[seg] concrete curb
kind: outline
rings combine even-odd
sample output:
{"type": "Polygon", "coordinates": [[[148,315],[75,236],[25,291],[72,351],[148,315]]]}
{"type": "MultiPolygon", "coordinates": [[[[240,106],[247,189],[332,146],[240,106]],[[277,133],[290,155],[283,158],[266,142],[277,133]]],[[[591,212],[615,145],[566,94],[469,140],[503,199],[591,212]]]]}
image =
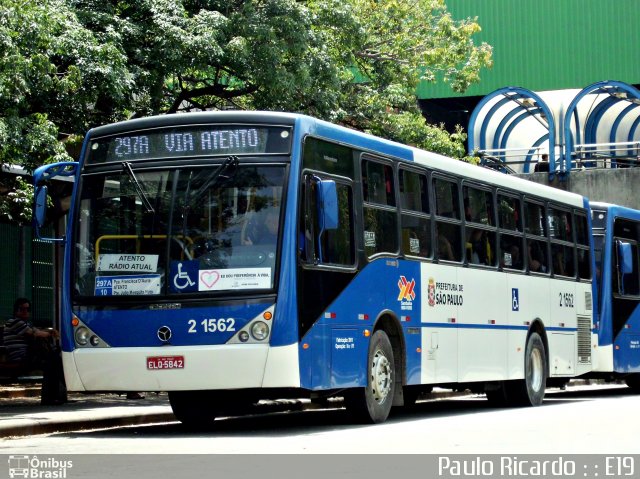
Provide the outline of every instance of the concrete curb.
{"type": "Polygon", "coordinates": [[[89,419],[85,418],[64,420],[49,419],[41,420],[22,420],[26,424],[14,424],[0,427],[0,437],[5,438],[68,432],[107,428],[122,426],[133,426],[175,421],[175,417],[171,411],[164,413],[157,413],[126,415],[89,419]]]}
{"type": "Polygon", "coordinates": [[[41,386],[39,385],[37,386],[32,386],[26,387],[14,386],[4,387],[0,389],[0,399],[10,399],[25,398],[36,397],[40,396],[41,392],[41,386]]]}

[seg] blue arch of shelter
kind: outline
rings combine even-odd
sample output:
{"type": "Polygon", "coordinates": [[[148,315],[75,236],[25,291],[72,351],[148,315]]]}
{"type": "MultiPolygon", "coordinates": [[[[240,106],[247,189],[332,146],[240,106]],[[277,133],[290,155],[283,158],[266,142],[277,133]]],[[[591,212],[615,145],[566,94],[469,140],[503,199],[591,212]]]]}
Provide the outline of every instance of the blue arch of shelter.
{"type": "Polygon", "coordinates": [[[611,143],[615,142],[618,130],[624,118],[633,113],[639,114],[632,124],[627,137],[627,141],[632,142],[640,122],[640,91],[634,87],[623,82],[608,80],[594,83],[581,90],[573,99],[566,111],[563,128],[565,141],[564,148],[564,169],[568,174],[572,168],[571,161],[575,153],[575,147],[583,141],[588,144],[596,143],[596,134],[605,113],[615,105],[622,101],[637,100],[638,103],[633,102],[619,113],[613,122],[608,136],[611,143]],[[600,102],[587,118],[583,130],[580,126],[577,108],[580,101],[589,94],[610,94],[610,97],[600,102]],[[571,125],[574,124],[576,133],[574,138],[571,132],[571,125]],[[619,97],[615,94],[625,94],[619,97]]]}
{"type": "MultiPolygon", "coordinates": [[[[608,137],[610,143],[614,143],[623,120],[630,115],[638,115],[631,123],[627,136],[627,142],[633,142],[640,127],[640,91],[634,87],[623,82],[609,80],[595,83],[581,90],[572,100],[564,116],[562,128],[564,143],[560,157],[556,159],[554,147],[549,147],[550,175],[553,180],[557,162],[562,178],[570,173],[572,167],[571,160],[575,155],[575,146],[581,143],[591,144],[596,143],[597,130],[604,126],[602,119],[611,108],[623,100],[631,103],[619,113],[611,124],[608,137]],[[589,114],[585,121],[585,125],[580,125],[577,108],[580,101],[590,94],[611,94],[610,98],[601,101],[589,114]],[[575,136],[571,130],[571,125],[575,126],[575,136]]],[[[548,105],[535,93],[527,89],[519,87],[504,87],[485,96],[474,109],[468,125],[470,155],[477,149],[484,150],[488,148],[487,139],[490,124],[501,107],[510,102],[514,102],[514,107],[505,114],[493,132],[492,149],[505,148],[509,138],[520,122],[533,115],[546,116],[549,133],[537,139],[532,145],[523,145],[530,148],[525,159],[524,172],[528,172],[531,160],[538,147],[548,140],[550,146],[555,145],[557,127],[548,105]],[[478,126],[478,117],[486,105],[493,99],[501,96],[505,97],[493,105],[478,126]],[[536,103],[534,108],[528,108],[518,100],[533,99],[536,103]],[[480,130],[478,145],[474,133],[479,126],[480,130]]],[[[632,155],[632,151],[628,148],[627,155],[632,155]]]]}
{"type": "MultiPolygon", "coordinates": [[[[537,147],[548,140],[550,145],[555,145],[555,125],[551,111],[548,106],[540,96],[530,90],[519,87],[506,87],[497,90],[484,97],[475,108],[471,115],[468,128],[469,134],[469,151],[473,152],[477,149],[483,150],[487,148],[487,132],[491,121],[501,107],[510,102],[514,103],[513,108],[502,118],[494,132],[492,148],[504,148],[511,134],[522,121],[532,116],[546,116],[548,133],[535,141],[535,143],[527,146],[532,148],[527,154],[523,171],[528,172],[531,159],[537,147]],[[474,133],[478,125],[478,116],[485,106],[493,99],[501,96],[505,97],[490,108],[480,126],[479,144],[476,146],[474,133]],[[526,107],[518,100],[533,99],[536,107],[530,108],[526,107]]],[[[554,175],[556,161],[554,147],[549,148],[550,178],[554,175]]]]}

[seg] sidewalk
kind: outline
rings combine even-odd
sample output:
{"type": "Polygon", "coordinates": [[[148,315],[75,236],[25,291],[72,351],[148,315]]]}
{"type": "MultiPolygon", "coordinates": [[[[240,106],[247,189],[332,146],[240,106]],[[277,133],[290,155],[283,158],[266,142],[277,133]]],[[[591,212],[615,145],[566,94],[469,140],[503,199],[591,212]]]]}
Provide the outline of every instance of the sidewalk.
{"type": "Polygon", "coordinates": [[[32,381],[24,383],[0,385],[0,438],[22,436],[128,425],[136,425],[175,421],[166,393],[146,393],[144,399],[133,400],[127,399],[126,395],[69,393],[68,402],[60,405],[44,406],[40,404],[40,384],[32,381]]]}

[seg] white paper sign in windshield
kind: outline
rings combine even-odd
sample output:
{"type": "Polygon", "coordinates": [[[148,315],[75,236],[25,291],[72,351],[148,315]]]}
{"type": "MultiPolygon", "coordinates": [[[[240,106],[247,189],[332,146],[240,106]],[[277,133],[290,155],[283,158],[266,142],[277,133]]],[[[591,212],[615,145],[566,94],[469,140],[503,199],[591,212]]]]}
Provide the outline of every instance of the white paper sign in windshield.
{"type": "Polygon", "coordinates": [[[156,273],[159,255],[131,254],[100,254],[98,261],[98,271],[123,272],[137,272],[156,273]]]}
{"type": "Polygon", "coordinates": [[[242,289],[267,289],[271,288],[271,268],[244,268],[240,269],[199,270],[199,291],[212,291],[242,289]]]}

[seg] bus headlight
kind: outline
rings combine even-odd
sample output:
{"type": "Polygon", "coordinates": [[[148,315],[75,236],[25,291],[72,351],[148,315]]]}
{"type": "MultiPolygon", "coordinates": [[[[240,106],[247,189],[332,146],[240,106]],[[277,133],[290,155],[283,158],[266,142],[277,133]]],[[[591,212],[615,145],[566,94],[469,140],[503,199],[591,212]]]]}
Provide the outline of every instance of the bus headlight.
{"type": "Polygon", "coordinates": [[[89,341],[91,334],[89,330],[85,327],[81,326],[76,329],[75,334],[75,339],[78,344],[83,346],[87,344],[89,341]]]}
{"type": "Polygon", "coordinates": [[[266,323],[261,321],[256,321],[251,327],[251,334],[253,338],[259,341],[263,341],[268,337],[269,333],[269,327],[266,323]]]}

